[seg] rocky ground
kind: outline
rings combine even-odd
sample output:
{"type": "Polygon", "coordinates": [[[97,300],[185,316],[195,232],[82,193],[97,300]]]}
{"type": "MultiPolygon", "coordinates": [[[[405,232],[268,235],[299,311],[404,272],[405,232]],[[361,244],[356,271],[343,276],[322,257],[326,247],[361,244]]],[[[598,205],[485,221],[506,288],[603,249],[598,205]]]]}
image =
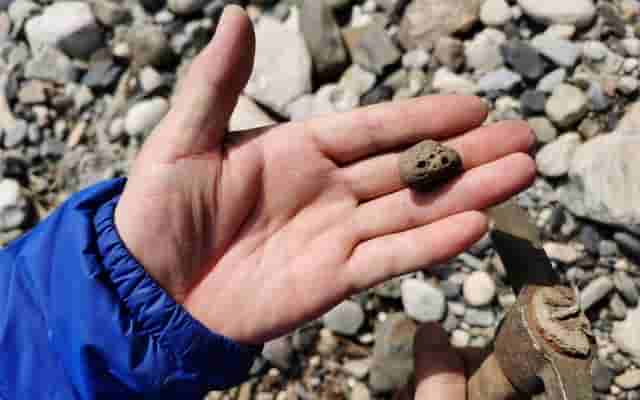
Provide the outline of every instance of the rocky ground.
{"type": "MultiPolygon", "coordinates": [[[[640,399],[640,269],[640,102],[636,102],[640,85],[640,0],[314,0],[255,0],[245,3],[257,27],[256,69],[232,120],[232,130],[348,110],[364,105],[433,93],[479,94],[492,106],[490,120],[527,119],[536,132],[539,178],[533,187],[517,198],[544,232],[545,248],[565,280],[579,289],[599,346],[593,384],[602,399],[640,399]]],[[[173,88],[192,57],[206,44],[227,0],[96,0],[90,1],[0,0],[0,245],[10,242],[35,224],[73,192],[99,180],[124,174],[145,137],[168,109],[173,88]]],[[[465,253],[438,268],[397,279],[343,303],[327,315],[294,334],[267,344],[262,358],[254,367],[254,379],[227,393],[211,393],[210,399],[356,399],[386,398],[412,374],[411,343],[417,322],[441,321],[457,347],[482,347],[491,341],[505,308],[516,300],[504,282],[504,270],[487,238],[465,253]]]]}

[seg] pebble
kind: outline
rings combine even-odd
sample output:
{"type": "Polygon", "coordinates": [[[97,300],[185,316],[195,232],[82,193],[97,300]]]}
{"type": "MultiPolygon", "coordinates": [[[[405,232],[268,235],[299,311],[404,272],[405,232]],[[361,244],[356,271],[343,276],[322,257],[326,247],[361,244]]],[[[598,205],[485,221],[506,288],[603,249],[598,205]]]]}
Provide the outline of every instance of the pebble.
{"type": "Polygon", "coordinates": [[[415,145],[403,153],[400,158],[399,163],[400,176],[404,183],[413,189],[419,191],[429,191],[434,189],[435,185],[448,180],[462,172],[462,161],[459,154],[456,151],[437,142],[432,140],[426,140],[415,145]]]}
{"type": "Polygon", "coordinates": [[[77,71],[69,58],[63,53],[52,47],[45,46],[36,51],[34,55],[26,64],[24,74],[26,79],[39,79],[64,84],[75,81],[77,76],[77,71]]]}
{"type": "Polygon", "coordinates": [[[475,93],[477,91],[477,87],[475,83],[468,79],[452,72],[446,67],[443,67],[438,69],[434,75],[432,85],[434,89],[442,93],[471,94],[475,93]]]}
{"type": "Polygon", "coordinates": [[[627,312],[627,306],[618,293],[615,293],[611,298],[609,305],[609,310],[610,308],[612,318],[616,320],[621,320],[625,319],[627,312]]]}
{"type": "Polygon", "coordinates": [[[364,312],[359,304],[353,301],[347,300],[341,303],[323,316],[324,326],[336,333],[349,336],[352,336],[356,334],[364,322],[365,316],[364,312]]]}
{"type": "Polygon", "coordinates": [[[502,52],[502,47],[506,41],[506,36],[503,32],[496,29],[488,28],[475,35],[473,39],[465,42],[465,47],[464,54],[467,66],[480,74],[489,72],[503,66],[505,61],[502,52]]]}
{"type": "Polygon", "coordinates": [[[86,58],[103,45],[103,33],[96,20],[89,4],[79,1],[65,1],[55,3],[45,8],[43,13],[39,16],[31,18],[25,25],[25,33],[32,50],[37,50],[44,46],[56,46],[70,56],[75,57],[86,58]]]}
{"type": "Polygon", "coordinates": [[[405,386],[414,370],[413,357],[413,347],[415,334],[417,330],[416,324],[401,313],[394,313],[376,327],[372,364],[369,376],[370,387],[377,392],[387,392],[405,386]]]}
{"type": "Polygon", "coordinates": [[[348,373],[358,379],[364,379],[368,374],[371,367],[371,359],[365,358],[366,359],[349,360],[345,361],[342,367],[348,373]]]}
{"type": "Polygon", "coordinates": [[[161,97],[156,97],[151,99],[142,101],[131,107],[128,112],[125,119],[125,129],[129,135],[141,135],[150,132],[162,119],[169,109],[169,104],[167,100],[161,97]]]}
{"type": "Polygon", "coordinates": [[[559,68],[546,75],[539,81],[537,86],[537,90],[546,93],[551,93],[554,89],[565,81],[567,74],[567,70],[563,68],[559,68]]]}
{"type": "Polygon", "coordinates": [[[418,69],[424,69],[428,65],[431,58],[430,54],[423,49],[419,48],[406,52],[402,57],[402,63],[403,67],[411,69],[411,68],[418,69]]]}
{"type": "Polygon", "coordinates": [[[566,265],[569,265],[574,263],[580,258],[580,254],[573,246],[561,243],[552,242],[548,242],[543,245],[544,249],[547,254],[549,258],[560,262],[566,265]]]}
{"type": "Polygon", "coordinates": [[[625,50],[628,56],[632,57],[636,57],[640,56],[640,39],[636,38],[626,38],[620,41],[625,50]]]}
{"type": "Polygon", "coordinates": [[[417,279],[407,279],[403,281],[401,286],[402,300],[405,312],[412,318],[420,322],[428,322],[439,321],[443,319],[446,311],[446,300],[442,291],[428,283],[417,279]]]}
{"type": "Polygon", "coordinates": [[[582,90],[574,86],[567,84],[561,84],[554,89],[551,96],[547,101],[546,112],[550,119],[561,128],[569,128],[580,120],[588,112],[588,99],[582,90]]]}
{"type": "Polygon", "coordinates": [[[519,5],[528,16],[540,22],[548,25],[555,24],[563,24],[574,25],[581,28],[585,27],[590,24],[596,14],[596,8],[591,0],[565,0],[561,1],[551,0],[518,0],[519,5]]]}
{"type": "Polygon", "coordinates": [[[542,147],[536,156],[536,163],[539,171],[542,175],[555,178],[563,176],[567,174],[569,170],[571,161],[574,154],[578,147],[582,142],[581,136],[577,133],[571,132],[561,136],[556,140],[542,147]]]}
{"type": "Polygon", "coordinates": [[[558,136],[558,132],[554,125],[546,118],[542,117],[537,117],[526,120],[536,136],[537,142],[542,144],[549,143],[555,140],[558,136]]]}
{"type": "Polygon", "coordinates": [[[613,237],[622,252],[627,255],[634,260],[640,260],[640,240],[632,235],[625,232],[616,232],[613,237]]]}
{"type": "Polygon", "coordinates": [[[494,312],[490,309],[486,309],[466,308],[464,316],[464,321],[472,326],[486,327],[484,328],[492,327],[496,321],[496,317],[494,312]]]}
{"type": "Polygon", "coordinates": [[[608,367],[596,359],[592,365],[593,388],[597,391],[603,393],[607,393],[610,387],[613,382],[615,375],[608,367]]]}
{"type": "Polygon", "coordinates": [[[466,331],[459,329],[457,329],[452,332],[451,337],[451,345],[455,348],[464,348],[468,346],[471,339],[470,334],[466,331]]]}
{"type": "Polygon", "coordinates": [[[168,8],[174,13],[180,15],[186,15],[194,13],[202,10],[207,3],[209,3],[209,0],[168,0],[167,3],[168,8]]]}
{"type": "Polygon", "coordinates": [[[173,52],[171,48],[169,39],[160,26],[148,24],[142,25],[135,25],[127,32],[125,40],[128,47],[128,51],[132,58],[132,63],[137,67],[143,67],[147,65],[162,67],[168,64],[173,58],[173,52]]]}
{"type": "Polygon", "coordinates": [[[437,42],[434,51],[434,57],[438,60],[441,65],[448,67],[453,70],[457,70],[465,63],[464,50],[464,43],[460,40],[450,37],[442,37],[437,42]]]}
{"type": "Polygon", "coordinates": [[[508,3],[504,0],[486,0],[482,6],[480,14],[480,19],[482,23],[488,26],[501,26],[509,22],[512,17],[512,12],[508,3]]]}
{"type": "Polygon", "coordinates": [[[614,379],[615,384],[626,390],[631,390],[640,387],[640,370],[636,369],[632,369],[618,376],[614,379]]]}
{"type": "Polygon", "coordinates": [[[588,224],[584,225],[580,232],[579,237],[580,241],[584,246],[587,252],[594,255],[599,255],[600,245],[603,239],[599,232],[592,225],[588,224]]]}
{"type": "Polygon", "coordinates": [[[493,300],[496,294],[496,286],[494,280],[487,272],[481,271],[476,271],[469,275],[467,279],[465,280],[463,288],[463,293],[465,301],[472,306],[480,307],[482,306],[489,305],[493,300]]]}
{"type": "Polygon", "coordinates": [[[614,288],[614,284],[611,278],[607,276],[602,276],[595,279],[588,284],[580,293],[580,303],[583,310],[589,310],[594,305],[600,301],[610,293],[614,288]]]}
{"type": "Polygon", "coordinates": [[[613,257],[619,254],[619,249],[617,243],[611,240],[603,240],[599,243],[598,250],[601,257],[613,257]]]}
{"type": "Polygon", "coordinates": [[[401,54],[384,29],[380,24],[373,22],[361,27],[350,28],[343,30],[343,36],[350,54],[353,61],[364,68],[377,74],[382,74],[386,67],[400,60],[401,54]]]}
{"type": "Polygon", "coordinates": [[[630,95],[636,92],[640,86],[640,81],[634,77],[628,76],[622,76],[618,81],[618,85],[617,87],[620,92],[625,95],[630,95]]]}
{"type": "Polygon", "coordinates": [[[539,78],[543,75],[546,68],[546,63],[542,58],[536,49],[525,43],[520,41],[512,41],[503,46],[502,51],[506,63],[525,78],[534,80],[539,78]]]}
{"type": "Polygon", "coordinates": [[[546,35],[538,35],[531,41],[531,45],[535,48],[542,54],[558,66],[570,68],[576,64],[581,54],[581,50],[579,46],[570,41],[546,35]]]}
{"type": "Polygon", "coordinates": [[[393,96],[394,92],[392,88],[388,86],[384,85],[378,85],[364,95],[362,97],[360,103],[363,106],[372,105],[391,100],[393,96]]]}
{"type": "Polygon", "coordinates": [[[278,338],[265,343],[262,353],[262,356],[277,368],[287,371],[292,369],[294,365],[295,353],[289,337],[285,335],[285,337],[278,338]]]}
{"type": "Polygon", "coordinates": [[[521,108],[524,115],[527,116],[544,113],[545,109],[546,101],[546,97],[544,92],[536,90],[526,90],[520,97],[521,108]]]}
{"type": "Polygon", "coordinates": [[[6,148],[13,148],[18,146],[22,144],[26,139],[28,134],[28,130],[29,126],[24,120],[17,120],[15,125],[10,129],[6,130],[4,135],[3,144],[6,148]]]}
{"type": "Polygon", "coordinates": [[[146,94],[150,94],[159,88],[165,85],[165,80],[161,74],[157,70],[151,66],[146,66],[140,71],[139,75],[139,79],[140,85],[142,89],[146,94]]]}
{"type": "Polygon", "coordinates": [[[20,184],[16,181],[12,179],[2,179],[0,182],[0,231],[11,231],[21,227],[25,223],[27,216],[26,201],[21,192],[20,184]]]}
{"type": "Polygon", "coordinates": [[[521,75],[508,69],[503,67],[495,71],[490,72],[484,75],[478,82],[478,88],[484,92],[503,91],[508,92],[522,81],[521,75]]]}
{"type": "Polygon", "coordinates": [[[613,275],[613,281],[615,286],[617,290],[624,299],[628,304],[635,307],[638,304],[639,296],[638,288],[637,287],[631,278],[626,272],[620,271],[616,271],[613,275]]]}

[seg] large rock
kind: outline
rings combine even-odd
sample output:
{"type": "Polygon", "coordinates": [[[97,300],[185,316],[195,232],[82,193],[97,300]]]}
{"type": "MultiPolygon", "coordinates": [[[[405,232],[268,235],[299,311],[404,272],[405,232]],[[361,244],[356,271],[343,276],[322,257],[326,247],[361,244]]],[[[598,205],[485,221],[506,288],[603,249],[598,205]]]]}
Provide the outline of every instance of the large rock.
{"type": "Polygon", "coordinates": [[[401,313],[390,314],[387,319],[376,327],[376,337],[369,383],[372,389],[379,392],[387,392],[405,386],[414,370],[413,353],[414,338],[417,328],[416,324],[401,313]]]}
{"type": "Polygon", "coordinates": [[[103,45],[103,34],[92,12],[90,5],[85,2],[75,1],[56,2],[46,8],[42,15],[30,19],[25,26],[25,33],[32,49],[38,49],[44,45],[56,46],[72,57],[87,57],[103,45]]]}
{"type": "Polygon", "coordinates": [[[478,19],[482,0],[414,0],[407,8],[401,24],[400,39],[405,48],[412,48],[421,47],[429,49],[435,45],[440,37],[446,36],[469,30],[478,19]]]}
{"type": "Polygon", "coordinates": [[[550,25],[553,24],[562,24],[575,25],[579,27],[585,27],[592,21],[596,13],[596,8],[591,0],[518,0],[518,4],[522,7],[523,11],[530,17],[542,23],[550,25]]]}
{"type": "Polygon", "coordinates": [[[346,49],[342,40],[341,32],[334,17],[332,9],[323,1],[303,1],[300,13],[300,28],[312,57],[315,71],[321,80],[328,80],[337,77],[346,67],[348,57],[346,49]]]}
{"type": "Polygon", "coordinates": [[[575,133],[567,133],[555,141],[546,145],[540,150],[536,156],[536,161],[539,172],[545,176],[550,177],[559,177],[567,174],[573,156],[578,147],[581,143],[581,138],[579,134],[575,133]]]}
{"type": "Polygon", "coordinates": [[[299,32],[281,23],[275,18],[263,16],[256,25],[256,54],[254,67],[252,75],[245,89],[245,93],[252,98],[279,113],[283,113],[287,105],[302,95],[311,91],[311,59],[304,40],[299,32]]]}
{"type": "Polygon", "coordinates": [[[353,62],[358,64],[365,69],[380,75],[386,67],[396,62],[401,58],[401,54],[388,35],[381,24],[376,22],[372,22],[364,26],[352,27],[344,30],[343,35],[353,62]]]}
{"type": "Polygon", "coordinates": [[[560,189],[559,198],[572,212],[580,216],[607,224],[618,225],[635,225],[640,224],[640,159],[640,135],[635,135],[620,133],[615,133],[596,137],[579,147],[573,157],[569,171],[570,180],[568,185],[560,189]]]}
{"type": "Polygon", "coordinates": [[[550,119],[562,128],[569,128],[580,120],[588,111],[588,99],[584,92],[578,88],[574,86],[566,84],[561,84],[555,88],[551,96],[547,102],[546,108],[546,112],[550,119]]]}

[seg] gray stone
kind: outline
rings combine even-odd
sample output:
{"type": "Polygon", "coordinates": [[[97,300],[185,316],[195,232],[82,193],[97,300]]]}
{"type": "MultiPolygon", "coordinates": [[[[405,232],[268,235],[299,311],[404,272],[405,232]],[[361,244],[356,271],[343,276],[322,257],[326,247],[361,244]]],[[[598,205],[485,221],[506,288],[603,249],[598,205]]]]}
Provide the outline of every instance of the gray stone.
{"type": "Polygon", "coordinates": [[[608,393],[609,391],[615,375],[605,364],[596,359],[593,363],[592,366],[593,388],[597,391],[603,393],[608,393]]]}
{"type": "Polygon", "coordinates": [[[511,41],[502,47],[502,50],[505,62],[517,72],[528,79],[539,79],[544,73],[546,64],[539,54],[536,49],[521,41],[511,41]]]}
{"type": "Polygon", "coordinates": [[[406,313],[414,319],[420,322],[430,322],[442,320],[446,311],[446,300],[444,295],[440,289],[435,287],[428,283],[417,279],[407,279],[402,282],[401,288],[402,296],[402,302],[406,313]]]}
{"type": "Polygon", "coordinates": [[[490,72],[484,75],[478,82],[478,87],[482,92],[501,91],[509,91],[522,82],[522,76],[508,69],[503,67],[495,71],[490,72]]]}
{"type": "Polygon", "coordinates": [[[377,392],[388,392],[404,386],[408,381],[414,369],[414,356],[413,351],[414,339],[417,328],[416,324],[401,313],[388,315],[386,320],[376,327],[376,337],[369,380],[370,387],[377,392]]]}
{"type": "Polygon", "coordinates": [[[580,303],[583,310],[589,310],[594,305],[600,301],[610,293],[614,288],[614,284],[611,278],[607,276],[602,276],[595,279],[588,284],[585,288],[581,290],[580,297],[580,303]]]}
{"type": "Polygon", "coordinates": [[[5,132],[3,143],[6,148],[11,148],[16,147],[22,144],[26,140],[28,132],[28,124],[23,120],[17,120],[15,125],[10,129],[5,132]]]}
{"type": "Polygon", "coordinates": [[[341,32],[334,17],[332,9],[323,1],[303,1],[300,12],[300,29],[304,37],[313,61],[314,68],[319,79],[323,81],[337,77],[346,68],[348,55],[341,36],[341,32]]]}
{"type": "Polygon", "coordinates": [[[38,79],[52,81],[65,84],[76,80],[77,72],[70,59],[63,53],[52,47],[45,47],[37,51],[32,59],[29,60],[25,66],[25,78],[30,79],[38,79]]]}
{"type": "Polygon", "coordinates": [[[99,22],[106,26],[113,27],[124,22],[128,21],[131,15],[127,7],[117,0],[116,1],[110,0],[92,0],[91,4],[94,13],[99,22]]]}
{"type": "Polygon", "coordinates": [[[496,69],[504,65],[504,59],[502,53],[501,47],[506,41],[506,35],[502,32],[493,28],[488,28],[475,35],[473,39],[465,42],[465,56],[467,65],[478,73],[483,74],[496,69]]]}
{"type": "Polygon", "coordinates": [[[125,38],[127,44],[131,55],[131,60],[134,65],[139,68],[149,65],[160,67],[164,66],[171,61],[174,55],[170,45],[169,39],[160,26],[147,24],[141,25],[133,25],[128,31],[125,38]]]}
{"type": "Polygon", "coordinates": [[[593,19],[596,13],[596,8],[591,0],[565,0],[561,1],[551,0],[518,0],[518,3],[526,15],[542,23],[547,24],[563,24],[574,25],[578,27],[586,27],[593,19]]]}
{"type": "Polygon", "coordinates": [[[176,14],[181,15],[188,15],[202,10],[206,4],[210,2],[210,0],[168,0],[167,5],[170,10],[176,14]]]}
{"type": "Polygon", "coordinates": [[[492,302],[496,294],[496,285],[492,277],[486,271],[476,271],[468,276],[464,283],[463,292],[465,301],[472,306],[478,307],[488,305],[492,302]]]}
{"type": "Polygon", "coordinates": [[[401,24],[399,38],[404,47],[410,49],[420,47],[432,49],[441,37],[469,30],[478,19],[482,0],[451,0],[447,1],[435,0],[414,0],[409,5],[406,10],[401,24]]]}
{"type": "Polygon", "coordinates": [[[240,96],[238,102],[230,119],[229,126],[229,130],[232,132],[257,128],[275,124],[275,121],[250,99],[245,96],[240,96]]]}
{"type": "Polygon", "coordinates": [[[262,356],[277,368],[287,371],[293,368],[295,359],[295,353],[291,341],[289,337],[283,337],[266,342],[262,352],[262,356]]]}
{"type": "Polygon", "coordinates": [[[531,42],[532,46],[536,48],[538,51],[557,65],[561,67],[565,67],[572,68],[577,62],[581,53],[581,50],[579,46],[570,41],[546,35],[537,35],[531,42]]]}
{"type": "Polygon", "coordinates": [[[36,80],[30,80],[24,84],[21,88],[18,93],[18,98],[21,104],[36,104],[45,102],[47,98],[46,93],[47,86],[43,82],[36,80]]]}
{"type": "Polygon", "coordinates": [[[465,63],[464,52],[464,43],[460,40],[446,36],[440,38],[436,43],[434,51],[434,57],[438,60],[441,65],[448,67],[453,70],[459,69],[465,63]]]}
{"type": "Polygon", "coordinates": [[[632,235],[625,232],[616,232],[613,237],[624,254],[628,255],[632,260],[640,262],[640,240],[632,235]]]}
{"type": "Polygon", "coordinates": [[[438,69],[434,75],[432,83],[433,89],[442,93],[471,94],[475,93],[477,91],[477,87],[474,82],[464,77],[451,72],[447,67],[443,67],[438,69]]]}
{"type": "Polygon", "coordinates": [[[629,311],[625,320],[621,322],[614,322],[611,337],[620,349],[627,354],[637,363],[640,361],[640,335],[637,334],[640,330],[640,306],[634,309],[629,311]]]}
{"type": "Polygon", "coordinates": [[[635,307],[638,303],[639,297],[638,289],[637,287],[631,278],[626,272],[622,271],[616,271],[613,275],[613,281],[615,286],[617,290],[628,304],[635,307]]]}
{"type": "Polygon", "coordinates": [[[504,0],[486,0],[481,7],[480,19],[486,26],[500,26],[504,25],[510,21],[512,17],[512,12],[508,3],[504,0]]]}
{"type": "Polygon", "coordinates": [[[555,140],[558,134],[557,129],[553,125],[547,118],[541,117],[535,117],[537,118],[532,118],[527,121],[529,125],[535,134],[537,139],[538,143],[549,143],[555,140]]]}
{"type": "Polygon", "coordinates": [[[588,99],[582,90],[574,86],[566,84],[561,84],[555,88],[551,96],[547,101],[546,112],[550,119],[561,128],[569,128],[583,118],[588,110],[588,99]]]}
{"type": "Polygon", "coordinates": [[[597,82],[592,82],[589,87],[587,94],[589,98],[590,102],[590,107],[593,111],[597,111],[601,112],[606,110],[610,107],[611,103],[610,99],[605,94],[601,84],[597,82]]]}
{"type": "Polygon", "coordinates": [[[496,321],[496,317],[494,312],[490,309],[486,309],[466,308],[464,316],[464,321],[470,325],[480,327],[486,327],[484,328],[492,327],[496,321]]]}
{"type": "Polygon", "coordinates": [[[598,250],[601,257],[613,257],[619,254],[619,250],[617,245],[614,241],[610,240],[603,240],[599,243],[598,250]]]}
{"type": "Polygon", "coordinates": [[[169,104],[167,100],[161,97],[156,97],[151,99],[142,101],[136,104],[130,108],[126,116],[125,123],[125,129],[129,135],[141,135],[149,132],[162,120],[169,108],[169,104]]]}
{"type": "Polygon", "coordinates": [[[581,145],[575,153],[569,171],[569,184],[559,189],[558,198],[576,215],[607,224],[627,226],[640,223],[640,163],[638,155],[640,151],[640,135],[626,135],[619,132],[607,135],[600,135],[581,145]]]}
{"type": "Polygon", "coordinates": [[[580,135],[572,132],[563,135],[555,141],[544,146],[536,155],[536,161],[539,172],[543,175],[549,177],[560,177],[566,175],[569,169],[572,157],[579,146],[582,142],[580,135]]]}
{"type": "Polygon", "coordinates": [[[59,48],[71,57],[79,57],[86,58],[103,45],[103,33],[96,20],[89,4],[79,1],[66,1],[55,3],[47,7],[41,15],[30,19],[25,26],[25,32],[30,45],[34,51],[44,46],[54,46],[59,48]]]}
{"type": "Polygon", "coordinates": [[[394,44],[382,25],[373,22],[364,26],[348,28],[343,31],[343,35],[353,62],[358,64],[362,67],[377,74],[381,74],[387,66],[393,64],[399,60],[401,56],[400,52],[394,44]]]}
{"type": "Polygon", "coordinates": [[[430,54],[423,49],[420,48],[409,51],[402,56],[402,63],[403,67],[407,68],[424,69],[428,64],[431,58],[430,54]]]}
{"type": "Polygon", "coordinates": [[[618,320],[624,320],[627,314],[628,309],[625,303],[622,298],[618,293],[614,293],[610,300],[609,307],[611,314],[612,318],[618,320]]]}
{"type": "Polygon", "coordinates": [[[546,101],[546,97],[544,92],[536,90],[527,90],[521,95],[520,100],[522,113],[526,116],[544,113],[545,109],[546,101]]]}
{"type": "Polygon", "coordinates": [[[325,327],[339,334],[350,336],[356,334],[364,322],[365,316],[364,312],[359,304],[353,301],[345,300],[323,316],[323,320],[325,327]]]}
{"type": "Polygon", "coordinates": [[[339,87],[357,94],[357,96],[361,96],[373,89],[376,82],[376,75],[373,73],[364,69],[357,64],[352,64],[343,74],[338,84],[339,87]]]}
{"type": "Polygon", "coordinates": [[[311,71],[312,65],[310,56],[303,38],[300,33],[290,28],[271,17],[263,16],[256,25],[256,55],[254,69],[248,84],[245,89],[245,93],[256,101],[269,107],[279,113],[284,113],[286,106],[301,96],[311,91],[311,71]]]}
{"type": "Polygon", "coordinates": [[[547,93],[551,93],[554,89],[565,81],[567,74],[567,69],[559,68],[546,75],[539,81],[537,86],[537,90],[547,93]]]}

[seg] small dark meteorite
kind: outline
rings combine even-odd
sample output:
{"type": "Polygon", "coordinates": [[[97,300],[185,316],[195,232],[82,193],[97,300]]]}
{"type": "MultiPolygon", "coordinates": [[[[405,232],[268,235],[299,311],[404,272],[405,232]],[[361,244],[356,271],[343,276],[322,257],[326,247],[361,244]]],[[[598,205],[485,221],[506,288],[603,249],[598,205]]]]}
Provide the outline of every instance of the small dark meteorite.
{"type": "Polygon", "coordinates": [[[410,148],[401,155],[399,163],[400,175],[403,181],[412,189],[423,192],[432,190],[436,185],[452,178],[462,172],[462,161],[460,156],[456,151],[437,142],[432,140],[425,140],[410,148]]]}

